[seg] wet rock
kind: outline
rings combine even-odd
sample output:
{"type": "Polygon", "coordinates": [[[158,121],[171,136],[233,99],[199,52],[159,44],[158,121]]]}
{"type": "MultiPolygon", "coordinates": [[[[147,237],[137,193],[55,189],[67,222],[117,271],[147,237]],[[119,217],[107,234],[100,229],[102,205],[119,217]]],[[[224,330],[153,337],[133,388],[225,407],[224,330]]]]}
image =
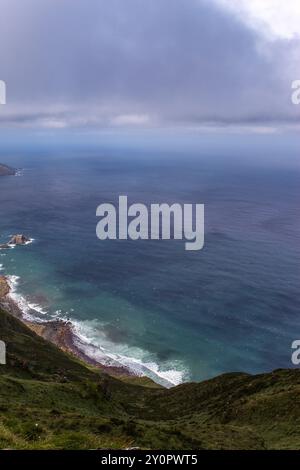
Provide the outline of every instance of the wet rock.
{"type": "Polygon", "coordinates": [[[24,235],[22,234],[16,234],[18,235],[14,235],[8,243],[8,245],[23,245],[29,242],[31,240],[24,235]]]}

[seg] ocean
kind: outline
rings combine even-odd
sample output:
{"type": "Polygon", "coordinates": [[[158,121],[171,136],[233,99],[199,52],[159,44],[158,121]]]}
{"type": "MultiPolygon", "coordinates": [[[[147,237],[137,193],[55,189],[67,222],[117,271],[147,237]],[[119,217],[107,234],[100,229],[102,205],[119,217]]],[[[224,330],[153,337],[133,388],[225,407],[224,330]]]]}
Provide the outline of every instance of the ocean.
{"type": "Polygon", "coordinates": [[[0,251],[0,273],[10,276],[14,296],[26,315],[39,321],[61,318],[72,320],[81,349],[105,363],[125,365],[137,373],[147,375],[157,381],[170,386],[186,381],[200,381],[225,372],[239,371],[257,373],[283,367],[291,367],[291,342],[300,337],[299,297],[300,263],[299,224],[300,168],[295,162],[295,152],[277,144],[271,138],[263,143],[239,140],[239,146],[192,144],[153,143],[149,145],[141,139],[137,145],[128,140],[77,146],[59,144],[50,146],[38,144],[0,151],[0,162],[21,168],[19,176],[0,178],[0,243],[7,241],[11,234],[23,233],[34,241],[26,246],[0,251]],[[130,203],[205,203],[205,245],[202,251],[185,252],[184,242],[176,240],[152,241],[99,241],[96,236],[96,207],[103,202],[117,203],[119,195],[127,195],[130,203]]]}

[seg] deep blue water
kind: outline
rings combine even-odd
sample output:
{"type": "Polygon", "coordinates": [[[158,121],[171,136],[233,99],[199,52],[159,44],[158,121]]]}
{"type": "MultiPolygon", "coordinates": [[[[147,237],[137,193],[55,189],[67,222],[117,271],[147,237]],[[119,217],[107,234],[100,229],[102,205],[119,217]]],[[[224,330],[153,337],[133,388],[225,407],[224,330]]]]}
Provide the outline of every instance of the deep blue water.
{"type": "Polygon", "coordinates": [[[38,150],[1,154],[0,160],[23,168],[21,176],[0,178],[0,238],[3,242],[12,233],[24,233],[36,240],[30,245],[0,252],[0,261],[6,274],[18,276],[19,300],[43,308],[27,309],[27,313],[46,319],[51,315],[72,319],[90,354],[105,355],[136,368],[146,363],[146,372],[152,376],[155,371],[175,383],[181,380],[201,380],[223,372],[234,371],[260,372],[291,365],[291,342],[300,337],[299,290],[299,167],[288,164],[256,161],[251,159],[251,149],[240,150],[248,155],[247,161],[221,157],[219,148],[214,155],[208,155],[202,150],[179,150],[174,158],[171,150],[150,149],[112,148],[74,151],[68,149],[38,150]],[[116,202],[120,194],[127,194],[130,202],[204,203],[206,214],[205,248],[198,252],[186,252],[182,241],[99,241],[96,237],[96,207],[103,202],[116,202]]]}

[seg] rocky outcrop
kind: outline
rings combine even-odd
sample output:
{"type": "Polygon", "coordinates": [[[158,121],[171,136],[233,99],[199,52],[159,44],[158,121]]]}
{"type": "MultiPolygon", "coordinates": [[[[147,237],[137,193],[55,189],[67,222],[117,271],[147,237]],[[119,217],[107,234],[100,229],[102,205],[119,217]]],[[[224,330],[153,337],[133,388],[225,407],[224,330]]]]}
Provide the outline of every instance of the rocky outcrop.
{"type": "Polygon", "coordinates": [[[0,244],[0,249],[7,249],[12,247],[16,245],[25,245],[31,241],[31,240],[24,235],[22,234],[19,234],[12,236],[8,243],[2,244],[0,244]]]}
{"type": "Polygon", "coordinates": [[[25,236],[26,235],[21,234],[17,234],[12,237],[8,243],[8,245],[23,245],[31,241],[30,240],[30,239],[25,236]]]}
{"type": "Polygon", "coordinates": [[[40,323],[36,323],[22,319],[23,322],[33,331],[37,334],[58,347],[65,352],[69,353],[88,364],[112,375],[133,376],[134,374],[124,367],[117,365],[104,365],[86,354],[77,345],[76,337],[73,330],[72,323],[64,320],[58,320],[40,323]]]}
{"type": "Polygon", "coordinates": [[[12,176],[16,175],[17,170],[6,165],[2,164],[0,164],[0,176],[12,176]]]}
{"type": "Polygon", "coordinates": [[[0,310],[3,309],[14,317],[19,319],[28,327],[38,335],[50,342],[54,344],[62,350],[74,356],[92,366],[110,374],[117,376],[133,376],[134,374],[124,367],[117,365],[104,365],[100,363],[86,354],[78,347],[76,337],[71,322],[63,320],[57,320],[39,323],[28,320],[23,317],[23,313],[18,305],[15,301],[9,294],[11,289],[8,280],[5,276],[0,276],[0,310]]]}
{"type": "Polygon", "coordinates": [[[8,294],[10,290],[9,284],[4,276],[0,276],[0,301],[5,298],[8,294]]]}
{"type": "Polygon", "coordinates": [[[22,234],[18,234],[13,236],[12,236],[8,243],[0,244],[0,249],[8,249],[13,247],[17,245],[25,245],[31,241],[31,240],[24,235],[22,234]]]}

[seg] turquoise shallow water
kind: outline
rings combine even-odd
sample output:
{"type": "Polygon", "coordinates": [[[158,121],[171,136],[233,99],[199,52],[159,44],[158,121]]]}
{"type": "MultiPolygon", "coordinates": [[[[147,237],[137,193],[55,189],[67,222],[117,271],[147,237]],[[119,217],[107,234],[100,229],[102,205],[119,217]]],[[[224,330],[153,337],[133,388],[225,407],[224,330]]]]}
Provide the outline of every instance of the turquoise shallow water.
{"type": "Polygon", "coordinates": [[[201,380],[223,372],[237,370],[258,372],[280,367],[290,367],[291,343],[300,335],[299,292],[299,170],[285,165],[274,165],[226,163],[217,155],[208,157],[204,152],[178,152],[176,159],[170,157],[170,151],[153,149],[150,158],[143,158],[142,149],[112,148],[83,150],[62,149],[44,152],[38,149],[1,156],[1,160],[23,168],[20,176],[0,179],[0,239],[4,242],[13,233],[23,233],[35,239],[31,245],[0,252],[1,272],[12,276],[16,299],[21,303],[27,314],[42,320],[55,317],[69,318],[74,322],[80,347],[103,362],[125,364],[135,370],[168,384],[177,383],[183,380],[201,380]],[[204,203],[206,210],[206,237],[204,250],[197,252],[186,252],[182,241],[99,241],[96,237],[96,207],[103,202],[116,202],[120,194],[127,194],[131,203],[176,202],[204,203]]]}

